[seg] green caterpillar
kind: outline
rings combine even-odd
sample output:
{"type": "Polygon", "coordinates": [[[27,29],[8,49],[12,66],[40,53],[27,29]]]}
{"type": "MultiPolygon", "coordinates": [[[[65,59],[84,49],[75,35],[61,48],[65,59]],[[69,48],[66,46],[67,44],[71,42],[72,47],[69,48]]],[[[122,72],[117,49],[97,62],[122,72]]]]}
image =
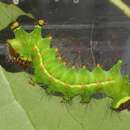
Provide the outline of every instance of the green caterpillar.
{"type": "Polygon", "coordinates": [[[50,46],[52,37],[48,37],[42,38],[41,33],[42,27],[40,27],[44,24],[44,20],[39,20],[38,25],[35,26],[34,30],[30,33],[26,32],[20,25],[19,27],[17,22],[10,27],[14,30],[15,35],[15,39],[12,39],[8,40],[8,43],[18,55],[18,58],[23,60],[26,61],[32,62],[32,63],[34,70],[34,76],[37,83],[41,83],[47,85],[47,91],[53,94],[54,93],[59,93],[63,95],[66,100],[72,99],[74,97],[78,95],[82,96],[81,97],[81,101],[86,102],[88,103],[94,93],[101,92],[105,93],[107,96],[112,98],[113,100],[111,107],[115,110],[119,110],[126,109],[128,106],[129,101],[130,103],[130,86],[128,82],[128,76],[125,76],[120,73],[122,61],[120,60],[108,71],[102,69],[99,65],[92,71],[90,71],[84,67],[82,68],[77,69],[75,68],[69,67],[60,60],[58,55],[58,51],[57,49],[50,46]]]}

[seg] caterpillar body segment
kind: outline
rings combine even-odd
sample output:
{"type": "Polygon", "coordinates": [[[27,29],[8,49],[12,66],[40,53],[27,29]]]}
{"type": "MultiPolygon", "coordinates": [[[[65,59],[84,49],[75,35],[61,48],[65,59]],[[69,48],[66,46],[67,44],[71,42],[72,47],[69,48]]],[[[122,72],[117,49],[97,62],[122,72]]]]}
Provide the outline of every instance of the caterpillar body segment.
{"type": "Polygon", "coordinates": [[[69,67],[61,60],[59,60],[58,49],[50,47],[52,37],[48,37],[42,38],[41,33],[42,27],[38,25],[36,25],[34,29],[31,33],[28,33],[21,28],[23,27],[18,27],[18,28],[14,30],[15,35],[15,39],[8,40],[8,44],[18,53],[20,58],[24,60],[28,60],[32,62],[34,70],[34,76],[36,80],[36,82],[41,83],[42,83],[48,86],[47,91],[50,93],[59,93],[63,95],[65,99],[72,99],[74,96],[81,95],[81,100],[84,102],[89,102],[93,94],[97,93],[98,92],[102,92],[113,99],[112,108],[118,110],[122,105],[130,100],[130,86],[128,82],[128,77],[121,74],[120,70],[121,70],[122,61],[120,60],[108,71],[102,69],[101,65],[97,65],[94,70],[91,71],[84,67],[77,69],[73,67],[69,67]]]}

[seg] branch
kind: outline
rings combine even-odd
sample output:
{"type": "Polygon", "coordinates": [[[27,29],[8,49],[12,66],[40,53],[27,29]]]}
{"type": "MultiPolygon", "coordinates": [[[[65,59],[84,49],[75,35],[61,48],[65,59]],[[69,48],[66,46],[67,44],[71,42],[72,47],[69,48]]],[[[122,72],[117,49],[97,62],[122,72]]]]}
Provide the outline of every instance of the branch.
{"type": "Polygon", "coordinates": [[[126,4],[124,4],[126,3],[122,1],[124,0],[109,0],[109,1],[119,8],[129,19],[130,17],[130,7],[126,4]]]}

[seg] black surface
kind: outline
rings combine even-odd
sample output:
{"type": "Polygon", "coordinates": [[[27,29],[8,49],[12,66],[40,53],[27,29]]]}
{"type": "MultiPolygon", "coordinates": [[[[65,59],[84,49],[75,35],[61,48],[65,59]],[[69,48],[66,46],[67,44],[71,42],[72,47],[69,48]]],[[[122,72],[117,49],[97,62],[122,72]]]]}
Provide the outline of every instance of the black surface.
{"type": "MultiPolygon", "coordinates": [[[[130,63],[129,65],[130,59],[130,42],[129,44],[130,39],[129,35],[130,31],[130,20],[118,9],[107,0],[79,0],[78,4],[73,3],[73,0],[59,0],[59,2],[55,2],[54,0],[21,0],[19,6],[19,7],[28,12],[32,13],[36,18],[45,18],[48,24],[43,31],[43,35],[44,34],[52,33],[53,38],[53,46],[60,48],[62,55],[67,59],[73,64],[77,66],[84,64],[88,66],[91,70],[96,64],[101,64],[105,69],[109,69],[113,64],[117,62],[118,59],[122,59],[124,62],[123,68],[123,72],[130,74],[130,63]]],[[[13,37],[13,33],[8,30],[8,28],[0,33],[0,41],[4,43],[6,39],[13,37]]],[[[31,20],[20,18],[26,30],[32,30],[33,28],[31,20]]],[[[1,59],[0,62],[5,68],[10,68],[5,63],[3,59],[1,59]]],[[[130,4],[129,0],[124,1],[130,4]]],[[[13,1],[9,0],[7,1],[10,3],[13,1]]]]}

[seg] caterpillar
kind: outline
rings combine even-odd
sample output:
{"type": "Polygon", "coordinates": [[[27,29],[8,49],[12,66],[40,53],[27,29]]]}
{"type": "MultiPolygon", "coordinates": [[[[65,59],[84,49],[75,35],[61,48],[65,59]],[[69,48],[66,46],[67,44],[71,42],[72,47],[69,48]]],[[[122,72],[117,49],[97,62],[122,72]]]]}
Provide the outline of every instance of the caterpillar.
{"type": "Polygon", "coordinates": [[[121,74],[121,70],[122,60],[117,61],[117,63],[113,65],[111,69],[109,70],[105,70],[99,65],[98,65],[91,71],[84,66],[80,68],[71,67],[66,65],[66,64],[59,56],[59,52],[57,48],[55,48],[51,47],[51,43],[52,37],[48,36],[47,36],[43,38],[41,34],[42,28],[44,24],[44,20],[39,20],[37,25],[35,26],[33,31],[28,33],[17,23],[14,23],[10,28],[14,31],[15,37],[16,38],[7,40],[8,45],[13,49],[16,54],[18,54],[18,58],[24,61],[31,62],[34,69],[34,76],[36,83],[41,83],[47,85],[47,91],[52,94],[58,93],[62,94],[65,100],[69,100],[73,99],[73,97],[80,95],[81,97],[81,101],[84,102],[89,103],[91,99],[93,94],[100,92],[102,92],[108,96],[109,97],[113,99],[111,106],[112,110],[119,110],[128,109],[128,108],[130,104],[130,86],[128,81],[128,77],[127,75],[123,75],[121,74]]]}

